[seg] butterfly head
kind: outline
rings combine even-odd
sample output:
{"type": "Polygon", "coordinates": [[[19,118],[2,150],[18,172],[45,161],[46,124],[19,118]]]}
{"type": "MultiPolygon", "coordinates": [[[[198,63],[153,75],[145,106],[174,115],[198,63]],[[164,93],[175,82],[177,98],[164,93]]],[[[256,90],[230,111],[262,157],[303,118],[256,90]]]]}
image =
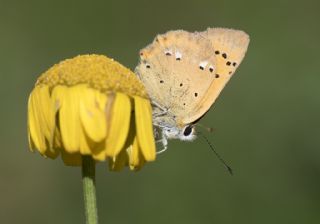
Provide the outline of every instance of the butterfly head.
{"type": "Polygon", "coordinates": [[[185,141],[191,141],[195,139],[196,137],[195,126],[192,124],[187,124],[181,128],[175,127],[167,127],[169,126],[162,127],[162,132],[165,136],[166,138],[171,139],[177,139],[185,141]]]}

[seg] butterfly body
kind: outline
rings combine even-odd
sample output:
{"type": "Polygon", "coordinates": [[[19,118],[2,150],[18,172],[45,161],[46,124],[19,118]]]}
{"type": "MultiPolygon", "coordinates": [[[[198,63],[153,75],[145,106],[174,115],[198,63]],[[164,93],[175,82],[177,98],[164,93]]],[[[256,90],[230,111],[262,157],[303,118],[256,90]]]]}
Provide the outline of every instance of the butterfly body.
{"type": "Polygon", "coordinates": [[[194,125],[210,108],[218,96],[241,62],[248,47],[249,39],[248,35],[242,31],[222,28],[209,28],[205,31],[191,33],[183,30],[171,31],[156,37],[152,43],[140,51],[140,61],[136,69],[137,74],[144,84],[153,104],[153,122],[156,129],[156,134],[160,132],[163,143],[166,148],[167,139],[176,138],[183,140],[193,140],[195,137],[194,125]]]}

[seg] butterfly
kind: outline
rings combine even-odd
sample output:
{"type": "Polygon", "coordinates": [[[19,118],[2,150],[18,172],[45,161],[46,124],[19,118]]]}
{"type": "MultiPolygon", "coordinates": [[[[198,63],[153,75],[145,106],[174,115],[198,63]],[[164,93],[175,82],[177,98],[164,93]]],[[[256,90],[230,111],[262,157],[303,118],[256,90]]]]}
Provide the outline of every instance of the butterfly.
{"type": "Polygon", "coordinates": [[[205,31],[201,32],[189,32],[182,30],[170,31],[164,34],[158,35],[151,44],[140,50],[140,59],[135,71],[138,76],[143,83],[151,99],[153,107],[153,122],[155,129],[156,138],[160,139],[164,147],[163,151],[167,149],[168,139],[177,139],[189,141],[195,139],[195,124],[206,114],[217,98],[222,90],[233,75],[243,59],[247,50],[249,43],[249,37],[245,32],[238,30],[223,28],[209,28],[205,31]]]}

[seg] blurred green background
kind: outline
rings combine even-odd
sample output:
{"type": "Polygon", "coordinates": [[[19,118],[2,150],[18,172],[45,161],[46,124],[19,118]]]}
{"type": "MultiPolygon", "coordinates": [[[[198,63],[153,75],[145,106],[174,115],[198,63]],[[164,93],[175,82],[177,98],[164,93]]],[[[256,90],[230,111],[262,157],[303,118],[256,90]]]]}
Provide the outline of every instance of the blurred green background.
{"type": "Polygon", "coordinates": [[[27,99],[38,75],[60,60],[87,53],[106,54],[133,69],[138,61],[138,51],[153,40],[155,35],[172,29],[203,30],[209,27],[227,27],[245,30],[251,38],[248,54],[235,75],[211,110],[199,123],[214,128],[214,132],[205,134],[220,153],[231,165],[236,173],[233,177],[228,174],[202,138],[190,143],[170,140],[168,152],[158,156],[157,161],[148,165],[140,172],[134,173],[127,170],[119,173],[110,173],[104,164],[99,164],[97,170],[97,188],[100,223],[182,223],[186,224],[203,223],[267,224],[272,223],[320,223],[320,217],[320,101],[319,46],[320,34],[320,2],[311,0],[297,1],[270,0],[266,1],[246,0],[242,1],[218,0],[177,1],[170,0],[154,1],[61,1],[31,1],[0,0],[0,91],[2,103],[0,112],[2,149],[0,168],[1,179],[0,188],[0,223],[84,223],[81,178],[80,169],[65,167],[60,159],[50,160],[28,152],[26,126],[27,99]]]}

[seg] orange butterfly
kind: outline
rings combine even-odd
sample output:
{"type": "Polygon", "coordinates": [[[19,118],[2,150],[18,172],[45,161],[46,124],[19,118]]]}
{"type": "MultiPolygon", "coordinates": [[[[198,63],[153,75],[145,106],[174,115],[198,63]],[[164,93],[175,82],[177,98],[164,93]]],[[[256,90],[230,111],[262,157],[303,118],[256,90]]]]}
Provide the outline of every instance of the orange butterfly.
{"type": "Polygon", "coordinates": [[[136,69],[137,74],[144,84],[152,101],[153,107],[153,122],[156,129],[156,135],[160,134],[164,148],[162,151],[167,149],[167,139],[174,138],[182,140],[193,140],[195,136],[194,124],[208,111],[215,101],[226,84],[234,73],[244,57],[248,47],[249,41],[249,37],[245,32],[238,30],[222,28],[208,28],[206,31],[190,33],[182,30],[172,31],[157,36],[152,43],[140,51],[140,61],[136,69]]]}

